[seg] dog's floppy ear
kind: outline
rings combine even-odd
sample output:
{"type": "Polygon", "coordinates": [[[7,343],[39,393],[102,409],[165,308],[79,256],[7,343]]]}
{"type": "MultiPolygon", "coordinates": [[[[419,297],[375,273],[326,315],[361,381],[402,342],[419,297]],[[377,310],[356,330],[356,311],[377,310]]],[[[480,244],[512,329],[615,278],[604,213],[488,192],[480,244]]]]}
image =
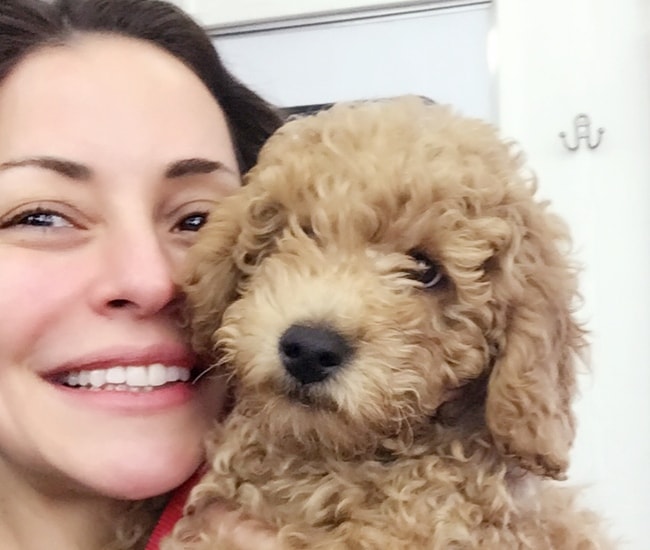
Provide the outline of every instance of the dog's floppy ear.
{"type": "Polygon", "coordinates": [[[285,210],[262,193],[248,187],[226,198],[212,211],[208,222],[200,231],[199,238],[190,251],[184,279],[184,289],[187,301],[186,315],[190,329],[193,347],[200,354],[211,355],[215,346],[215,332],[220,325],[225,310],[238,296],[242,285],[272,248],[273,239],[285,224],[285,210]]]}
{"type": "Polygon", "coordinates": [[[497,351],[488,384],[486,402],[486,423],[500,452],[517,460],[521,466],[538,474],[561,479],[568,466],[568,455],[574,436],[574,419],[570,404],[575,391],[575,364],[584,345],[584,332],[573,317],[573,302],[577,295],[574,271],[558,248],[557,240],[565,235],[564,224],[545,213],[541,211],[524,214],[515,225],[519,233],[500,259],[500,280],[495,289],[509,305],[503,313],[505,332],[496,344],[497,351]]]}
{"type": "Polygon", "coordinates": [[[191,330],[192,344],[195,350],[202,354],[210,354],[214,346],[214,333],[220,324],[224,312],[228,304],[234,299],[241,272],[236,263],[234,254],[243,222],[244,210],[243,193],[226,198],[211,214],[209,220],[200,232],[198,241],[190,249],[182,287],[187,298],[186,317],[191,330]]]}

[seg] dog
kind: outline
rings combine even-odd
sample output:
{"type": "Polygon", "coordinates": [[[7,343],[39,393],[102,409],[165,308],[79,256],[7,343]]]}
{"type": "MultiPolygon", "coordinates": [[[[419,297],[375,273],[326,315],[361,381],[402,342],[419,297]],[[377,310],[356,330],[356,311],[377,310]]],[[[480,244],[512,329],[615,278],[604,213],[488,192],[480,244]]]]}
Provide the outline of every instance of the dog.
{"type": "Polygon", "coordinates": [[[214,429],[209,442],[209,471],[190,496],[184,517],[176,527],[169,548],[233,549],[232,545],[202,533],[201,516],[213,501],[230,502],[237,512],[277,529],[279,548],[325,550],[416,549],[439,550],[600,550],[614,548],[597,514],[579,505],[580,492],[558,482],[564,479],[576,423],[570,406],[576,390],[576,374],[586,350],[586,332],[576,319],[577,271],[571,260],[568,227],[537,197],[536,186],[514,146],[503,141],[492,126],[413,96],[386,100],[338,104],[325,111],[288,122],[267,142],[242,191],[220,203],[193,247],[186,289],[194,347],[230,378],[237,402],[226,421],[214,429]]]}

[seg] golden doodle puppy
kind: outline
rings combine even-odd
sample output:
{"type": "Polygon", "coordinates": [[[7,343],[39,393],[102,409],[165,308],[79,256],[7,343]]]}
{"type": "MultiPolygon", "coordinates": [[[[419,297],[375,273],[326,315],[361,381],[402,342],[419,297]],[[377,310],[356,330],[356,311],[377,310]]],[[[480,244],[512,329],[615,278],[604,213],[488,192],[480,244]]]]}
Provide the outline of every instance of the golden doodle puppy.
{"type": "Polygon", "coordinates": [[[577,492],[556,482],[564,477],[575,429],[571,408],[577,364],[586,336],[573,315],[577,276],[568,258],[567,227],[539,201],[519,159],[490,126],[411,96],[392,100],[338,105],[317,115],[290,121],[268,141],[242,192],[225,200],[201,234],[186,287],[195,346],[231,378],[237,402],[227,421],[213,431],[210,447],[210,470],[195,490],[167,548],[233,549],[232,544],[201,533],[202,510],[222,498],[244,515],[259,519],[278,531],[281,549],[344,550],[397,549],[460,550],[585,550],[611,548],[594,513],[579,507],[577,492]]]}

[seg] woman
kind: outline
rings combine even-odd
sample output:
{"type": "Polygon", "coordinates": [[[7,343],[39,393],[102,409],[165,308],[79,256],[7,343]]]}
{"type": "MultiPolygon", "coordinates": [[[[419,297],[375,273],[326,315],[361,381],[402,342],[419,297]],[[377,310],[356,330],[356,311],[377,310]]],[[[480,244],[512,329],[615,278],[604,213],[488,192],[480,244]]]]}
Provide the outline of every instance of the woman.
{"type": "Polygon", "coordinates": [[[202,459],[201,438],[223,406],[223,383],[205,376],[196,386],[188,382],[201,367],[182,337],[176,322],[179,293],[174,282],[186,253],[212,206],[240,185],[240,175],[254,163],[259,147],[280,122],[274,110],[225,71],[205,33],[178,9],[157,0],[1,0],[0,5],[0,309],[6,317],[0,324],[0,538],[3,550],[143,548],[167,496],[195,472],[202,459]]]}

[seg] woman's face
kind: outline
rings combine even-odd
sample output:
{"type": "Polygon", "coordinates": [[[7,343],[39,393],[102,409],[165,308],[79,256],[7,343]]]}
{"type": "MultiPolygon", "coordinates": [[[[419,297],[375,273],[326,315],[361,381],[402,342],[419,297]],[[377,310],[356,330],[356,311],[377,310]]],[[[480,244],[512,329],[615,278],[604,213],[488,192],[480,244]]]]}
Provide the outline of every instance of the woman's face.
{"type": "Polygon", "coordinates": [[[18,473],[55,491],[86,490],[121,498],[140,498],[165,492],[185,480],[201,461],[201,436],[222,405],[223,393],[220,382],[182,383],[196,363],[175,322],[178,294],[174,280],[206,212],[221,198],[239,186],[238,166],[222,111],[199,79],[177,59],[149,44],[126,38],[87,35],[66,46],[51,47],[31,54],[0,85],[0,313],[0,478],[18,473]]]}

